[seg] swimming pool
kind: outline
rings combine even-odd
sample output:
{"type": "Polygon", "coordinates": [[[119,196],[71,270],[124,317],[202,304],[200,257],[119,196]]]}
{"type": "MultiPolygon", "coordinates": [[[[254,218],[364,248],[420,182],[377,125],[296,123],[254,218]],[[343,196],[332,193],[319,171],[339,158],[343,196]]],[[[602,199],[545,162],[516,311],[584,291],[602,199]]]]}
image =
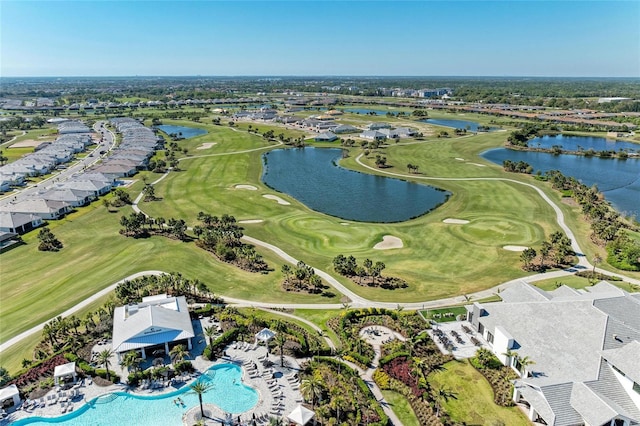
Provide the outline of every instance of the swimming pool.
{"type": "MultiPolygon", "coordinates": [[[[183,414],[193,407],[199,405],[198,396],[191,391],[190,387],[185,385],[180,389],[170,393],[154,396],[140,396],[122,392],[117,392],[95,398],[80,408],[68,414],[54,418],[32,417],[16,421],[13,425],[40,425],[61,424],[67,426],[107,426],[125,424],[181,426],[183,414]],[[178,397],[182,398],[183,404],[177,404],[173,402],[178,397]]],[[[203,403],[214,404],[228,413],[238,414],[249,410],[255,406],[258,401],[258,394],[256,390],[243,384],[241,380],[242,370],[238,365],[228,363],[215,365],[206,371],[198,380],[213,384],[213,388],[203,395],[203,403]]]]}

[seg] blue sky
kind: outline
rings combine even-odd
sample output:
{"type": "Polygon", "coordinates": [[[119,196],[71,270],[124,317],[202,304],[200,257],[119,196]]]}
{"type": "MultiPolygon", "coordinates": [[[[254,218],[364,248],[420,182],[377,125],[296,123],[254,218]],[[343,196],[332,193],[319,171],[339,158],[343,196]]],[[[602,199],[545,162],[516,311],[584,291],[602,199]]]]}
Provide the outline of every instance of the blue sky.
{"type": "Polygon", "coordinates": [[[262,1],[160,1],[0,1],[0,76],[244,75],[374,75],[463,76],[640,76],[640,1],[408,1],[286,1],[282,2],[262,1]]]}

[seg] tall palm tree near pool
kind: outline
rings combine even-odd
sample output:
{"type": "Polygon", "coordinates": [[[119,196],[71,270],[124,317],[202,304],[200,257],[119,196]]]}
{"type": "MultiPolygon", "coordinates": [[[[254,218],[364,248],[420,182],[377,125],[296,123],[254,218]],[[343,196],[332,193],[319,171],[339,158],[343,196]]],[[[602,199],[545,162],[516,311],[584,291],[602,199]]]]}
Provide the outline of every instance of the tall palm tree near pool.
{"type": "Polygon", "coordinates": [[[174,364],[182,361],[191,354],[187,351],[184,345],[180,344],[175,346],[171,349],[171,350],[169,354],[174,364]]]}
{"type": "Polygon", "coordinates": [[[213,351],[213,339],[214,337],[217,333],[217,328],[213,326],[208,326],[210,327],[205,327],[203,331],[209,342],[210,350],[213,351]]]}
{"type": "Polygon", "coordinates": [[[126,353],[121,361],[120,365],[124,367],[129,371],[136,371],[139,367],[140,362],[141,364],[142,359],[139,355],[137,351],[132,350],[126,353]]]}
{"type": "Polygon", "coordinates": [[[284,354],[283,349],[284,351],[284,345],[285,345],[287,341],[287,337],[281,332],[280,331],[275,338],[275,342],[279,349],[280,353],[281,367],[285,366],[284,365],[284,354]]]}
{"type": "Polygon", "coordinates": [[[105,368],[107,376],[107,380],[110,380],[110,375],[109,366],[111,365],[110,358],[114,355],[113,351],[109,349],[105,349],[98,354],[97,359],[98,364],[102,364],[105,368]]]}
{"type": "Polygon", "coordinates": [[[201,415],[203,418],[205,417],[203,407],[203,403],[202,396],[208,391],[213,389],[214,385],[211,383],[206,383],[201,381],[197,381],[197,382],[191,385],[190,384],[191,392],[196,394],[198,396],[200,407],[201,415]]]}
{"type": "Polygon", "coordinates": [[[324,386],[322,379],[314,376],[308,378],[301,381],[300,390],[302,394],[306,400],[311,400],[312,406],[312,411],[315,407],[315,401],[322,395],[322,391],[324,386]]]}

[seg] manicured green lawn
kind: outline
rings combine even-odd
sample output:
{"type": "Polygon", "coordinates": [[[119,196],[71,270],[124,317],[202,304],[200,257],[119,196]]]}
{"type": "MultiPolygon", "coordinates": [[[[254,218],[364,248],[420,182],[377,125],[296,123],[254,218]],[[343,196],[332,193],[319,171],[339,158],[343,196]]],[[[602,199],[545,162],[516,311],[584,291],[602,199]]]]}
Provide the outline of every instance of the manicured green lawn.
{"type": "Polygon", "coordinates": [[[400,394],[394,391],[387,390],[383,390],[382,393],[385,399],[396,415],[402,423],[403,426],[419,426],[419,422],[406,398],[405,398],[400,394]]]}
{"type": "MultiPolygon", "coordinates": [[[[552,291],[562,284],[577,289],[581,289],[585,288],[588,290],[591,283],[588,278],[573,275],[559,278],[537,281],[532,284],[546,291],[552,291]]],[[[612,284],[626,291],[631,292],[639,291],[636,288],[625,282],[619,281],[608,281],[612,284]]]]}
{"type": "MultiPolygon", "coordinates": [[[[0,352],[0,366],[7,368],[10,373],[14,374],[22,369],[21,363],[23,359],[31,360],[33,356],[34,347],[42,340],[41,333],[35,333],[22,340],[16,344],[11,346],[7,350],[0,352]]],[[[108,295],[100,298],[77,312],[75,316],[82,319],[89,311],[95,311],[105,303],[112,295],[108,295]]]]}
{"type": "MultiPolygon", "coordinates": [[[[313,211],[286,194],[277,194],[292,204],[281,205],[262,196],[277,193],[261,183],[262,153],[277,145],[239,129],[180,120],[162,120],[168,123],[200,127],[208,130],[208,134],[178,142],[178,146],[188,148],[188,156],[179,164],[183,171],[173,172],[156,186],[156,195],[163,200],[140,204],[142,209],[153,216],[182,218],[191,226],[195,225],[197,213],[203,211],[216,215],[231,214],[239,220],[261,219],[265,222],[243,225],[245,234],[273,244],[310,265],[332,272],[332,260],[337,254],[354,255],[361,261],[367,258],[386,263],[385,275],[398,276],[410,283],[408,288],[394,291],[360,286],[344,277],[336,277],[345,285],[366,298],[396,302],[426,300],[471,293],[523,275],[518,253],[503,250],[506,244],[537,246],[557,228],[553,211],[533,189],[515,183],[491,180],[478,181],[428,180],[422,178],[431,176],[505,178],[547,187],[528,176],[509,174],[477,157],[483,150],[502,145],[508,133],[500,132],[460,138],[440,139],[432,138],[409,145],[397,144],[383,150],[392,168],[385,170],[403,174],[405,179],[446,189],[453,194],[445,204],[429,214],[403,223],[381,224],[349,222],[313,211]],[[372,248],[385,234],[402,238],[404,248],[383,251],[372,248]],[[444,224],[444,218],[466,219],[471,222],[463,225],[444,224]],[[406,169],[406,163],[418,164],[420,173],[411,176],[406,169]],[[254,185],[258,190],[235,189],[238,184],[254,185]],[[197,150],[203,143],[216,143],[210,149],[197,150]]],[[[137,240],[124,238],[118,234],[120,216],[129,212],[128,208],[111,214],[97,202],[64,220],[50,223],[52,230],[66,245],[59,253],[38,252],[35,233],[25,236],[26,245],[2,254],[0,290],[4,300],[0,308],[0,341],[55,315],[123,277],[142,270],[157,269],[180,272],[185,276],[202,280],[215,292],[226,296],[273,302],[334,303],[341,300],[287,293],[280,289],[282,260],[267,250],[257,249],[275,270],[267,275],[247,273],[220,262],[191,243],[182,243],[160,237],[137,240]]],[[[594,252],[588,242],[589,228],[579,217],[579,209],[561,203],[559,194],[544,189],[560,205],[589,257],[594,252]]],[[[342,166],[373,174],[354,161],[361,149],[355,147],[342,166]]],[[[133,198],[143,186],[139,180],[129,190],[133,198]]],[[[411,121],[386,118],[389,122],[406,123],[411,121]]],[[[152,182],[158,174],[146,173],[152,182]]],[[[363,160],[373,165],[373,158],[363,160]]]]}
{"type": "Polygon", "coordinates": [[[436,320],[434,321],[438,322],[448,322],[455,321],[457,316],[460,315],[465,316],[467,311],[465,307],[461,306],[446,308],[438,309],[433,309],[421,311],[423,318],[436,320]]]}
{"type": "Polygon", "coordinates": [[[515,425],[530,425],[529,421],[517,407],[500,407],[493,402],[493,392],[491,386],[482,375],[478,372],[466,361],[453,361],[444,365],[445,371],[433,373],[428,376],[428,380],[435,389],[445,388],[455,394],[455,398],[451,398],[444,403],[445,410],[454,421],[469,424],[480,424],[489,425],[494,424],[515,425]]]}
{"type": "Polygon", "coordinates": [[[336,333],[327,325],[327,321],[331,318],[339,315],[344,311],[332,310],[325,310],[295,309],[293,314],[312,322],[322,329],[326,336],[329,337],[338,349],[341,345],[340,340],[336,333]]]}
{"type": "Polygon", "coordinates": [[[3,341],[69,308],[103,288],[133,273],[146,270],[178,271],[188,278],[198,278],[210,287],[214,292],[238,298],[276,302],[321,303],[334,303],[338,300],[312,295],[288,293],[280,288],[283,277],[280,271],[282,260],[269,251],[258,249],[274,270],[268,274],[256,274],[243,271],[231,265],[219,261],[211,254],[196,247],[194,243],[184,243],[162,237],[153,237],[139,240],[123,237],[118,233],[120,216],[129,213],[128,208],[116,213],[107,213],[105,208],[97,202],[79,212],[71,215],[61,221],[51,222],[51,230],[65,245],[59,253],[37,251],[37,230],[23,237],[27,244],[2,254],[2,279],[0,283],[2,302],[0,309],[0,340],[3,341]]]}

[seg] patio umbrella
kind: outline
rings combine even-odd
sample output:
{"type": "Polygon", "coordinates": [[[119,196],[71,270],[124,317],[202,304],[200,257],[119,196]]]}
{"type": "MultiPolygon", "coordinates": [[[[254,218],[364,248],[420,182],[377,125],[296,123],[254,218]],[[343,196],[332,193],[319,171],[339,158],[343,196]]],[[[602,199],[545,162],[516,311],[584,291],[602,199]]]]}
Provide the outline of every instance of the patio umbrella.
{"type": "Polygon", "coordinates": [[[277,333],[267,328],[264,328],[259,332],[255,335],[256,339],[262,341],[267,342],[275,337],[276,334],[277,333]]]}
{"type": "Polygon", "coordinates": [[[286,417],[291,421],[298,425],[303,426],[307,424],[315,415],[313,411],[308,409],[302,405],[299,405],[286,417]]]}

